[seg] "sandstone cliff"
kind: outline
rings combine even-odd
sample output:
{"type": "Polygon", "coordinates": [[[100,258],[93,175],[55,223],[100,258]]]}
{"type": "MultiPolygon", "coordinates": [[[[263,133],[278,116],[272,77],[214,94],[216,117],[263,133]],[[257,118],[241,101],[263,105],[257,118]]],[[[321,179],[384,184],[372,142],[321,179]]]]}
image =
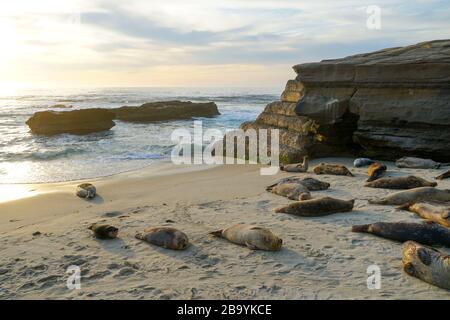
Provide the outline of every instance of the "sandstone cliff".
{"type": "Polygon", "coordinates": [[[293,67],[298,77],[289,81],[280,101],[269,104],[261,115],[254,122],[242,124],[242,128],[280,128],[281,159],[290,162],[300,160],[304,153],[313,156],[329,156],[349,153],[389,159],[394,159],[405,155],[429,157],[434,159],[448,162],[450,158],[450,39],[423,43],[406,47],[387,49],[371,53],[352,56],[346,58],[298,65],[293,67]],[[308,120],[313,120],[319,127],[317,132],[311,132],[308,120]]]}

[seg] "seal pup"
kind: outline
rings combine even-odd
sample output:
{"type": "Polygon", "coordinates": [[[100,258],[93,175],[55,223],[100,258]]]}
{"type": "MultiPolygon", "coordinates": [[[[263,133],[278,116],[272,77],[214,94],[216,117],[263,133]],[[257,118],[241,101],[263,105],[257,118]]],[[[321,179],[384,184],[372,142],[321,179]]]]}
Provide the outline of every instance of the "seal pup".
{"type": "Polygon", "coordinates": [[[418,202],[420,203],[408,204],[397,208],[401,210],[406,210],[415,213],[420,217],[427,220],[433,221],[437,223],[446,227],[450,227],[450,206],[446,205],[440,205],[424,202],[418,202]]]}
{"type": "Polygon", "coordinates": [[[404,242],[402,256],[403,270],[409,275],[417,278],[428,283],[444,289],[450,290],[450,256],[445,255],[433,248],[427,247],[412,241],[404,242]]]}
{"type": "Polygon", "coordinates": [[[381,178],[371,182],[367,183],[363,186],[373,188],[396,189],[413,189],[421,187],[436,187],[438,183],[434,182],[430,182],[424,179],[414,176],[405,176],[403,177],[395,177],[381,178]]]}
{"type": "Polygon", "coordinates": [[[436,177],[435,179],[439,180],[443,180],[449,178],[450,178],[450,170],[436,177]]]}
{"type": "Polygon", "coordinates": [[[443,245],[449,247],[450,245],[450,230],[432,221],[424,221],[420,223],[400,222],[379,222],[371,224],[361,225],[356,225],[352,227],[352,232],[363,233],[369,233],[384,238],[396,241],[403,242],[411,240],[426,245],[443,245]]]}
{"type": "Polygon", "coordinates": [[[209,234],[214,236],[219,237],[226,239],[231,242],[236,244],[246,246],[253,250],[258,250],[277,251],[281,249],[282,245],[282,239],[273,234],[270,230],[260,227],[252,225],[242,224],[237,224],[224,229],[211,232],[209,234]]]}
{"type": "Polygon", "coordinates": [[[275,209],[275,213],[284,213],[291,214],[304,217],[312,217],[323,216],[335,213],[348,212],[353,210],[355,200],[349,200],[349,201],[337,199],[329,197],[325,197],[323,198],[315,199],[292,203],[286,206],[275,209]]]}
{"type": "Polygon", "coordinates": [[[308,171],[309,165],[309,160],[307,156],[305,156],[302,163],[290,164],[280,166],[280,171],[291,172],[304,173],[308,171]]]}
{"type": "Polygon", "coordinates": [[[387,167],[386,165],[378,163],[372,163],[368,168],[368,172],[369,178],[365,181],[367,182],[371,182],[376,180],[380,178],[386,173],[387,167]]]}
{"type": "Polygon", "coordinates": [[[90,199],[94,198],[96,195],[96,190],[95,186],[90,183],[84,183],[79,185],[78,184],[76,191],[76,195],[81,198],[90,199]]]}
{"type": "Polygon", "coordinates": [[[422,187],[409,190],[397,192],[380,199],[370,199],[368,204],[389,205],[402,205],[416,203],[416,202],[429,200],[430,201],[436,201],[445,202],[450,201],[450,190],[443,190],[437,189],[433,187],[422,187]]]}
{"type": "Polygon", "coordinates": [[[340,175],[353,177],[353,175],[345,166],[336,164],[328,164],[322,163],[315,167],[314,166],[313,172],[318,175],[324,174],[335,175],[340,175]]]}
{"type": "Polygon", "coordinates": [[[271,192],[277,195],[281,196],[286,197],[291,200],[301,200],[299,201],[311,199],[311,194],[308,188],[303,185],[304,184],[294,183],[280,183],[282,184],[278,184],[272,188],[271,192]]]}
{"type": "Polygon", "coordinates": [[[296,176],[292,176],[290,177],[284,178],[280,180],[276,183],[266,187],[266,191],[270,191],[276,186],[280,184],[287,183],[292,183],[301,184],[306,187],[307,187],[309,191],[318,191],[325,190],[329,189],[330,185],[329,183],[318,180],[311,177],[301,178],[296,176]]]}
{"type": "Polygon", "coordinates": [[[355,159],[353,164],[355,165],[353,166],[358,168],[368,166],[374,163],[375,163],[375,161],[368,158],[357,158],[359,159],[355,159]]]}
{"type": "Polygon", "coordinates": [[[147,228],[142,232],[136,233],[135,238],[149,243],[155,245],[168,249],[177,250],[185,250],[189,243],[188,238],[184,233],[174,228],[170,227],[150,227],[152,228],[147,228]]]}
{"type": "Polygon", "coordinates": [[[117,237],[119,229],[115,227],[107,224],[96,224],[96,223],[91,225],[88,229],[93,231],[94,236],[99,239],[114,239],[117,237]]]}
{"type": "Polygon", "coordinates": [[[439,169],[444,164],[437,162],[436,162],[430,159],[425,159],[413,157],[404,157],[402,158],[397,160],[395,165],[399,168],[423,169],[439,169]]]}

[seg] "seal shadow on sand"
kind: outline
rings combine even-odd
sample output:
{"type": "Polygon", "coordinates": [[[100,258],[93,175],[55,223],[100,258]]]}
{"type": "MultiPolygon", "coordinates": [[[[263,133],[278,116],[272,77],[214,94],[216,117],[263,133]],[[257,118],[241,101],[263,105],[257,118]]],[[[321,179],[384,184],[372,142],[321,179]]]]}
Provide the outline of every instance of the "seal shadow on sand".
{"type": "Polygon", "coordinates": [[[126,243],[123,239],[119,238],[104,240],[97,239],[93,239],[105,250],[111,253],[116,255],[120,255],[128,258],[136,256],[135,252],[131,249],[129,244],[126,243]]]}
{"type": "Polygon", "coordinates": [[[94,197],[96,198],[90,199],[82,199],[87,202],[85,203],[94,204],[103,204],[104,202],[104,198],[100,195],[98,194],[94,197]]]}

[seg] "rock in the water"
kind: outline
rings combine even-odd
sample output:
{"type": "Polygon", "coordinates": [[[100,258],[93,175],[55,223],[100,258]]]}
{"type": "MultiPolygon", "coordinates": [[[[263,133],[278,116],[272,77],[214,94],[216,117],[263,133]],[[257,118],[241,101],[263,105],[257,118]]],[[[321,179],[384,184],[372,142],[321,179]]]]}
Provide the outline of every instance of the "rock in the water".
{"type": "Polygon", "coordinates": [[[91,109],[67,111],[48,111],[36,112],[26,123],[33,133],[43,135],[53,135],[65,133],[80,135],[103,131],[111,129],[115,124],[113,120],[115,114],[105,109],[94,108],[96,109],[91,109]]]}
{"type": "Polygon", "coordinates": [[[138,107],[130,107],[126,106],[112,110],[114,113],[117,120],[132,122],[139,122],[144,123],[148,122],[163,121],[185,119],[190,119],[193,117],[211,117],[220,115],[217,106],[214,102],[202,103],[197,103],[177,101],[167,101],[163,102],[156,102],[146,103],[138,107]]]}

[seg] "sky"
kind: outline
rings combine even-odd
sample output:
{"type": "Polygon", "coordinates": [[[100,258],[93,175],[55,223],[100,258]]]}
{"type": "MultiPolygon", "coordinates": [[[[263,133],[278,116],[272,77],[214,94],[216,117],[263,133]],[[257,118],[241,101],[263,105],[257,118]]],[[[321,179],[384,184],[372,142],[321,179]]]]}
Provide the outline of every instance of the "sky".
{"type": "Polygon", "coordinates": [[[167,86],[249,87],[278,86],[295,77],[292,66],[299,63],[318,61],[430,40],[450,38],[450,0],[317,0],[311,1],[293,0],[107,0],[0,0],[0,88],[23,86],[42,87],[54,86],[73,87],[93,87],[116,86],[128,87],[167,86]],[[376,17],[380,27],[368,27],[367,22],[376,17]],[[372,11],[373,5],[380,9],[380,13],[372,11]]]}

